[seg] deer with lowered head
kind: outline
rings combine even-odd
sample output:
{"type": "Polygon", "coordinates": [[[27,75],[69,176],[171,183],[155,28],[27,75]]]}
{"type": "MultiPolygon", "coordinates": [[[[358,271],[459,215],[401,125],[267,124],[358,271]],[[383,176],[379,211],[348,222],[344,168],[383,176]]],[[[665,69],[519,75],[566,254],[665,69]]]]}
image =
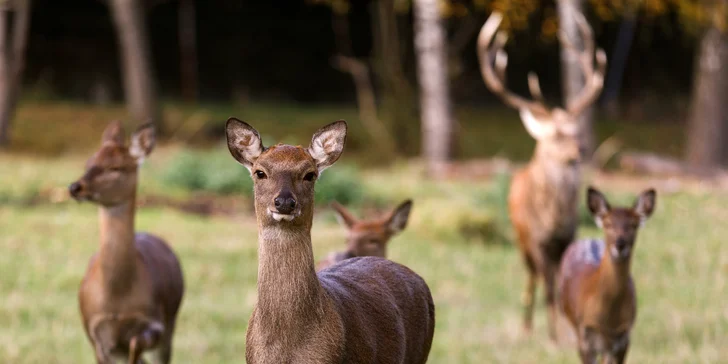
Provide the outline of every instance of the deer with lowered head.
{"type": "Polygon", "coordinates": [[[653,213],[656,201],[656,193],[653,188],[642,192],[631,207],[611,207],[602,193],[590,186],[587,191],[587,205],[598,226],[604,231],[604,240],[586,239],[570,245],[563,258],[558,278],[559,302],[564,313],[577,333],[579,355],[583,363],[596,363],[597,356],[602,355],[604,363],[624,363],[630,342],[630,332],[634,324],[637,310],[636,293],[631,272],[631,262],[638,230],[653,213]]]}
{"type": "Polygon", "coordinates": [[[518,110],[521,119],[527,131],[537,142],[531,159],[525,168],[515,174],[512,179],[508,199],[509,213],[528,274],[527,282],[522,298],[524,307],[523,324],[525,332],[530,332],[532,327],[535,289],[539,278],[543,277],[546,304],[548,308],[548,325],[550,338],[556,341],[556,320],[554,279],[563,253],[574,238],[577,226],[578,191],[580,186],[580,164],[581,152],[579,137],[582,127],[578,120],[579,115],[596,100],[602,88],[606,61],[605,53],[600,49],[596,51],[597,69],[594,68],[594,42],[591,30],[585,18],[579,12],[576,19],[583,39],[584,49],[579,52],[563,34],[560,38],[563,45],[578,55],[585,78],[585,85],[579,96],[569,102],[566,108],[548,108],[543,100],[537,76],[533,73],[528,74],[529,89],[534,99],[530,100],[510,92],[506,87],[506,77],[507,55],[503,49],[508,37],[504,32],[496,32],[502,19],[502,13],[493,12],[482,28],[478,40],[478,54],[483,78],[487,87],[509,106],[518,110]]]}
{"type": "Polygon", "coordinates": [[[254,202],[259,234],[257,300],[246,334],[246,361],[252,364],[271,363],[425,363],[428,357],[434,332],[434,305],[429,288],[422,278],[407,267],[383,258],[370,256],[351,258],[319,272],[315,271],[311,239],[311,231],[314,209],[314,186],[323,171],[338,160],[344,149],[347,126],[344,121],[337,121],[322,128],[314,134],[309,147],[280,144],[264,148],[258,132],[245,122],[231,117],[225,125],[229,150],[236,160],[250,170],[254,183],[254,202]]]}
{"type": "Polygon", "coordinates": [[[331,205],[336,214],[337,219],[347,230],[347,249],[343,252],[332,252],[316,266],[318,271],[346,259],[361,256],[375,256],[385,258],[387,246],[390,239],[405,228],[408,220],[412,205],[412,200],[406,200],[390,212],[378,217],[365,220],[359,220],[349,210],[334,200],[331,205]]]}
{"type": "Polygon", "coordinates": [[[137,186],[139,166],[152,150],[155,144],[154,127],[150,124],[142,125],[132,136],[130,145],[126,146],[124,131],[119,121],[109,124],[103,134],[101,146],[88,161],[83,176],[69,186],[70,195],[76,200],[93,202],[99,206],[100,250],[91,258],[79,290],[79,302],[84,329],[94,349],[97,363],[111,363],[118,359],[124,359],[130,364],[143,363],[142,354],[149,350],[156,350],[156,357],[159,363],[169,363],[172,355],[172,342],[177,314],[183,297],[184,285],[182,270],[176,255],[164,241],[156,236],[144,233],[135,233],[134,224],[137,186]]]}

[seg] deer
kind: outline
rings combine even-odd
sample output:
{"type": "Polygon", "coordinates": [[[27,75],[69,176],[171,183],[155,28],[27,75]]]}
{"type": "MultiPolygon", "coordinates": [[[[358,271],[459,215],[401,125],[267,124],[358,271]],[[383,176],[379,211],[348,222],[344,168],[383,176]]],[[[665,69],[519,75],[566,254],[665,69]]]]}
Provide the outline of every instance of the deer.
{"type": "Polygon", "coordinates": [[[623,363],[630,345],[630,332],[635,322],[637,310],[636,292],[631,272],[631,262],[638,230],[653,213],[656,201],[656,191],[651,188],[642,192],[631,207],[611,207],[604,195],[598,190],[590,186],[587,190],[587,206],[598,227],[604,231],[604,239],[583,239],[569,246],[563,258],[558,276],[559,305],[577,335],[579,355],[583,363],[596,363],[597,356],[603,355],[603,362],[614,363],[623,363]]]}
{"type": "Polygon", "coordinates": [[[527,99],[509,91],[506,87],[507,55],[503,49],[508,37],[501,31],[496,34],[503,16],[498,12],[493,12],[482,27],[477,41],[478,55],[483,79],[487,87],[509,107],[517,109],[525,129],[536,142],[532,157],[525,167],[515,173],[511,179],[508,200],[509,216],[514,229],[518,246],[528,274],[526,285],[522,295],[524,332],[529,335],[532,330],[535,291],[538,279],[543,277],[549,336],[552,341],[557,341],[554,280],[562,255],[574,238],[577,226],[578,193],[581,177],[580,166],[582,151],[579,137],[583,128],[578,119],[579,115],[598,98],[603,85],[607,57],[601,48],[596,51],[596,70],[594,66],[594,41],[590,27],[583,15],[577,13],[576,21],[585,45],[582,51],[577,50],[563,33],[560,37],[561,43],[573,53],[577,54],[585,77],[585,85],[577,97],[570,101],[565,108],[557,107],[549,108],[544,101],[537,75],[531,71],[528,75],[529,90],[533,99],[527,99]]]}
{"type": "Polygon", "coordinates": [[[245,358],[248,363],[425,363],[428,357],[434,332],[435,308],[431,293],[425,280],[409,268],[381,257],[368,256],[351,258],[317,272],[314,266],[311,233],[314,209],[314,185],[323,172],[338,160],[345,146],[347,124],[343,119],[324,126],[314,134],[308,147],[279,144],[265,148],[258,132],[248,124],[236,118],[229,118],[226,123],[228,149],[235,160],[249,170],[254,183],[254,203],[258,232],[258,257],[257,300],[247,328],[245,358]]]}
{"type": "Polygon", "coordinates": [[[87,162],[85,173],[68,187],[71,197],[78,201],[86,201],[99,205],[100,250],[91,257],[85,274],[80,285],[78,296],[84,330],[93,348],[97,363],[111,363],[119,359],[126,360],[130,364],[143,363],[142,353],[154,350],[156,359],[160,363],[169,363],[172,355],[172,344],[176,319],[184,293],[184,280],[180,262],[168,244],[157,236],[146,233],[135,233],[135,209],[139,167],[155,146],[155,130],[152,124],[141,125],[132,135],[130,146],[126,145],[123,127],[119,121],[112,121],[103,133],[100,147],[87,162]]]}
{"type": "Polygon", "coordinates": [[[316,266],[318,271],[346,259],[361,256],[375,256],[385,258],[388,243],[391,238],[404,230],[407,224],[412,205],[412,200],[407,199],[390,212],[380,216],[366,220],[358,220],[347,208],[335,201],[331,202],[331,206],[339,223],[347,229],[347,249],[342,252],[332,252],[316,266]]]}

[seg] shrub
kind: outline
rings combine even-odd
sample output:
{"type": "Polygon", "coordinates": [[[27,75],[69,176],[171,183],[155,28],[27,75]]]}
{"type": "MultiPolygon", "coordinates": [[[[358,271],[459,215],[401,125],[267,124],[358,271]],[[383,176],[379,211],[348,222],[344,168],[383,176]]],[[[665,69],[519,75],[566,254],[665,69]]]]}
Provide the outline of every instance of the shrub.
{"type": "Polygon", "coordinates": [[[327,204],[335,200],[344,205],[357,205],[364,199],[364,187],[361,181],[361,176],[357,169],[352,166],[346,165],[341,165],[325,170],[321,177],[316,183],[316,203],[320,205],[327,204]]]}
{"type": "Polygon", "coordinates": [[[203,151],[182,151],[172,159],[162,174],[162,180],[168,185],[182,188],[189,191],[204,191],[224,195],[237,194],[252,195],[252,182],[249,172],[244,167],[237,164],[231,157],[226,149],[215,148],[215,150],[203,151]]]}

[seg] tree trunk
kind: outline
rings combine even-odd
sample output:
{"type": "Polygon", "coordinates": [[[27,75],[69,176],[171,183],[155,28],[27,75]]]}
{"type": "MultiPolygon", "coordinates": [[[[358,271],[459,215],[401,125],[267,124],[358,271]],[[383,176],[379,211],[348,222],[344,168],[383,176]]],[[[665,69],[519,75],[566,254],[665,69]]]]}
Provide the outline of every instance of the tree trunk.
{"type": "Polygon", "coordinates": [[[8,34],[9,5],[5,2],[0,9],[0,147],[9,144],[11,123],[21,90],[22,74],[25,64],[25,51],[30,20],[31,0],[15,0],[14,5],[14,16],[12,33],[8,34]],[[8,42],[8,37],[12,35],[12,42],[8,42]]]}
{"type": "Polygon", "coordinates": [[[181,86],[182,96],[185,101],[189,103],[196,102],[198,94],[197,56],[196,39],[196,13],[195,0],[180,0],[178,17],[180,54],[181,86]]]}
{"type": "Polygon", "coordinates": [[[422,147],[427,165],[427,173],[434,177],[439,173],[451,157],[453,127],[449,94],[446,35],[439,13],[438,0],[416,0],[414,4],[415,26],[415,48],[417,56],[417,63],[418,79],[420,87],[420,108],[422,124],[422,147]]]}
{"type": "Polygon", "coordinates": [[[156,90],[155,77],[152,67],[150,51],[143,4],[138,0],[110,0],[111,11],[113,16],[119,41],[122,68],[122,72],[126,103],[133,118],[140,123],[152,122],[156,124],[158,132],[162,132],[163,128],[156,90]]]}
{"type": "MultiPolygon", "coordinates": [[[[581,92],[585,84],[584,76],[580,66],[578,56],[569,51],[567,48],[562,46],[561,53],[562,87],[564,98],[564,103],[567,105],[581,92]]],[[[582,0],[560,0],[557,2],[559,21],[559,31],[564,33],[577,49],[583,49],[583,41],[576,22],[574,12],[583,12],[582,0]]],[[[589,159],[594,149],[594,139],[592,122],[593,106],[589,105],[582,113],[579,117],[579,121],[583,126],[581,137],[582,147],[585,153],[584,157],[589,159]]]]}
{"type": "Polygon", "coordinates": [[[418,138],[412,134],[414,116],[414,100],[413,91],[404,73],[402,63],[402,54],[394,0],[378,0],[372,3],[371,13],[372,19],[374,58],[374,69],[380,91],[380,101],[382,112],[382,119],[387,120],[392,127],[392,133],[397,142],[398,152],[407,152],[406,148],[414,145],[418,138]]]}
{"type": "Polygon", "coordinates": [[[728,109],[725,104],[728,96],[728,34],[721,32],[717,27],[710,27],[704,34],[698,48],[695,63],[692,96],[688,125],[686,159],[695,168],[703,169],[728,164],[728,148],[724,146],[727,141],[726,137],[728,133],[728,109]]]}

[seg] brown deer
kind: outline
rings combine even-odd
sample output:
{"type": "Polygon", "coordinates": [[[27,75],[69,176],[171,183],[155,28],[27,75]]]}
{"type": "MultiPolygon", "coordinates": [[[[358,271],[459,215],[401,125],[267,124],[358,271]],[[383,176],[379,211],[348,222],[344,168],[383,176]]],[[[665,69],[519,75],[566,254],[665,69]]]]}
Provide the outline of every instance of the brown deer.
{"type": "Polygon", "coordinates": [[[379,257],[358,257],[349,259],[319,272],[315,271],[311,239],[314,202],[314,186],[321,173],[337,161],[344,149],[347,126],[344,121],[337,121],[322,128],[315,133],[308,148],[281,144],[264,148],[258,132],[245,122],[230,117],[226,126],[228,146],[233,157],[250,170],[254,183],[254,202],[259,232],[258,301],[249,322],[246,339],[246,359],[248,363],[425,363],[429,354],[434,331],[434,305],[429,288],[422,278],[407,267],[379,257]]]}
{"type": "Polygon", "coordinates": [[[623,363],[629,347],[631,329],[636,319],[636,294],[631,272],[631,258],[634,247],[638,229],[652,214],[655,208],[656,196],[654,189],[649,189],[641,193],[631,208],[612,208],[602,193],[589,186],[587,193],[587,205],[597,224],[604,232],[604,240],[591,239],[579,241],[569,246],[564,256],[559,273],[558,284],[559,300],[561,308],[577,333],[579,354],[583,363],[596,363],[597,355],[603,355],[603,362],[616,363],[623,363]]]}
{"type": "MultiPolygon", "coordinates": [[[[532,328],[535,289],[539,276],[543,277],[548,315],[549,334],[552,340],[556,340],[554,297],[554,278],[562,255],[575,236],[577,221],[578,191],[580,184],[580,156],[579,134],[582,128],[577,118],[585,108],[596,100],[602,88],[606,59],[605,53],[600,49],[596,52],[597,70],[593,65],[594,43],[590,27],[582,15],[578,14],[576,19],[584,42],[584,49],[579,55],[586,82],[579,97],[571,101],[565,109],[556,107],[549,109],[543,101],[537,76],[529,72],[529,89],[535,100],[529,100],[508,91],[506,87],[505,75],[507,56],[503,49],[507,39],[503,32],[498,32],[492,48],[491,43],[503,16],[499,13],[493,12],[482,28],[478,40],[478,51],[483,79],[490,90],[501,98],[505,104],[518,110],[522,121],[527,131],[536,141],[535,151],[528,165],[513,176],[508,197],[509,214],[528,273],[528,281],[522,298],[524,306],[523,321],[524,330],[528,333],[532,328]]],[[[561,42],[572,51],[577,52],[570,42],[562,35],[561,42]]]]}
{"type": "Polygon", "coordinates": [[[335,212],[337,219],[347,230],[347,249],[343,252],[332,252],[318,264],[317,270],[321,270],[346,259],[361,256],[375,256],[385,258],[387,246],[390,239],[405,228],[408,220],[412,205],[412,200],[406,200],[390,212],[382,216],[366,220],[359,220],[343,206],[334,200],[331,205],[335,212]]]}
{"type": "Polygon", "coordinates": [[[139,166],[155,145],[154,127],[149,124],[141,126],[131,137],[131,145],[127,147],[123,130],[120,122],[112,122],[104,131],[100,149],[88,160],[85,173],[80,179],[69,186],[70,196],[79,201],[89,201],[99,205],[100,251],[91,258],[79,290],[79,300],[84,329],[95,351],[97,363],[110,363],[121,357],[131,364],[143,362],[142,355],[144,351],[157,349],[157,360],[162,363],[169,363],[172,355],[172,342],[177,314],[182,300],[184,289],[183,273],[177,258],[168,245],[158,237],[143,233],[135,233],[134,226],[136,195],[139,166]]]}

